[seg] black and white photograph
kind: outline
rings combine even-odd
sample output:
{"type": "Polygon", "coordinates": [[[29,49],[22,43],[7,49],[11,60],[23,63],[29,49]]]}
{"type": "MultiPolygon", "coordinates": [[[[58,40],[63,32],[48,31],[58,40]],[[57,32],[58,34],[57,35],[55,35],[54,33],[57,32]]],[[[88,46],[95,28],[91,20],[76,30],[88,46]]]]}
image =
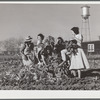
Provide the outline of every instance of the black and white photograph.
{"type": "Polygon", "coordinates": [[[72,90],[100,90],[100,3],[97,4],[93,3],[76,3],[54,4],[56,3],[47,4],[21,3],[16,3],[12,4],[8,3],[0,3],[0,90],[67,90],[65,91],[72,90]]]}

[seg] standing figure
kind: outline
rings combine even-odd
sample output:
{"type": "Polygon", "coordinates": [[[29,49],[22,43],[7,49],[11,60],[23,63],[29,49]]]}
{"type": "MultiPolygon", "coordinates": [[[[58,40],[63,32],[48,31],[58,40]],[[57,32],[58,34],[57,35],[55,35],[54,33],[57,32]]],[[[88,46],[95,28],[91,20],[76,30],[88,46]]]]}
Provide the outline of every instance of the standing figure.
{"type": "Polygon", "coordinates": [[[21,45],[20,51],[22,56],[23,63],[25,66],[29,66],[33,64],[34,62],[34,44],[32,43],[32,39],[29,35],[25,40],[26,41],[22,44],[21,45]]]}
{"type": "MultiPolygon", "coordinates": [[[[88,61],[84,52],[81,46],[82,40],[83,42],[83,38],[82,34],[79,33],[79,28],[78,27],[74,27],[70,30],[72,31],[73,39],[77,41],[76,42],[74,41],[73,40],[74,45],[75,46],[71,48],[73,48],[71,59],[71,64],[70,69],[72,72],[75,71],[73,72],[77,71],[78,73],[78,78],[81,78],[81,70],[84,69],[89,69],[90,67],[88,61]]],[[[76,76],[76,74],[73,75],[76,76]]]]}
{"type": "Polygon", "coordinates": [[[43,61],[42,62],[42,58],[41,54],[44,49],[44,43],[43,45],[44,35],[40,33],[39,35],[38,33],[37,40],[37,54],[38,64],[41,65],[43,61]]]}
{"type": "Polygon", "coordinates": [[[65,41],[65,49],[61,50],[61,59],[62,61],[59,65],[59,67],[63,66],[66,62],[68,66],[69,64],[70,66],[70,56],[69,56],[71,52],[70,48],[71,46],[71,41],[65,41]]]}
{"type": "Polygon", "coordinates": [[[52,59],[52,54],[53,50],[51,46],[49,41],[47,41],[46,40],[44,49],[41,53],[41,56],[44,64],[48,65],[48,64],[50,60],[51,57],[52,59]]]}
{"type": "Polygon", "coordinates": [[[63,41],[62,37],[58,37],[57,39],[57,43],[55,45],[54,49],[56,53],[58,56],[59,57],[61,57],[61,50],[65,49],[64,39],[63,41]]]}

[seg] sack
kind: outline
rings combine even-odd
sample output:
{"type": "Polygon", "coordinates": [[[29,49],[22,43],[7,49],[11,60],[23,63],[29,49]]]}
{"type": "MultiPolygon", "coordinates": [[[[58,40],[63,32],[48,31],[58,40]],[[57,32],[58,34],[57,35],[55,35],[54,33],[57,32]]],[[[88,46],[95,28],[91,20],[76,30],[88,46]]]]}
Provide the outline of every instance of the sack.
{"type": "Polygon", "coordinates": [[[31,66],[33,63],[30,59],[28,60],[23,60],[23,64],[26,66],[31,66]]]}

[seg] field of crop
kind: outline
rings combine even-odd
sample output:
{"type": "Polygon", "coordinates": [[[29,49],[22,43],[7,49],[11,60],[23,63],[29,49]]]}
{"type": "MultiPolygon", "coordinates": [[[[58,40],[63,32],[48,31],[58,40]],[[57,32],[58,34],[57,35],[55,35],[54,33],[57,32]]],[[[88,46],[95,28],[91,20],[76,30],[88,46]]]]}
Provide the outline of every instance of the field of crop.
{"type": "Polygon", "coordinates": [[[52,62],[51,63],[49,66],[49,70],[45,67],[38,68],[38,66],[36,65],[31,67],[30,70],[30,71],[25,68],[22,63],[21,58],[22,57],[16,56],[0,56],[0,90],[100,90],[100,60],[99,55],[97,58],[96,56],[88,57],[91,68],[92,69],[82,71],[82,78],[80,79],[76,78],[78,77],[73,77],[64,73],[64,70],[58,70],[57,66],[59,61],[56,59],[51,59],[52,62]]]}

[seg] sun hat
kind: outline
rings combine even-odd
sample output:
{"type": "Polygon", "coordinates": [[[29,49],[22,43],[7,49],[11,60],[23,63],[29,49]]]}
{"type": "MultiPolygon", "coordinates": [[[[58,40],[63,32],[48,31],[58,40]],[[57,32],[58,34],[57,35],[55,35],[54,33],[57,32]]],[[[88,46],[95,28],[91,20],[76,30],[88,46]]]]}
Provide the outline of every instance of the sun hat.
{"type": "Polygon", "coordinates": [[[32,39],[31,35],[30,37],[29,35],[27,38],[26,36],[25,42],[31,41],[32,39]]]}

